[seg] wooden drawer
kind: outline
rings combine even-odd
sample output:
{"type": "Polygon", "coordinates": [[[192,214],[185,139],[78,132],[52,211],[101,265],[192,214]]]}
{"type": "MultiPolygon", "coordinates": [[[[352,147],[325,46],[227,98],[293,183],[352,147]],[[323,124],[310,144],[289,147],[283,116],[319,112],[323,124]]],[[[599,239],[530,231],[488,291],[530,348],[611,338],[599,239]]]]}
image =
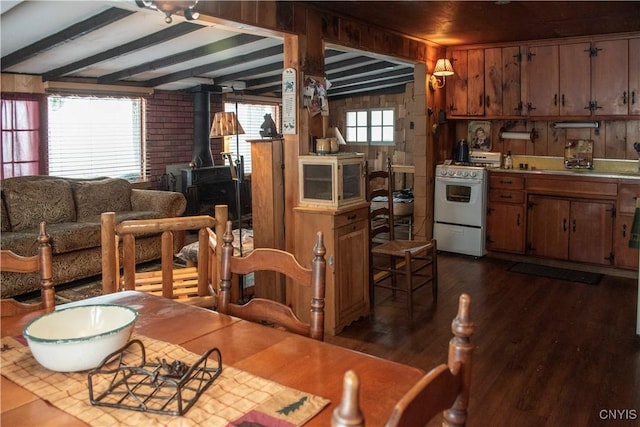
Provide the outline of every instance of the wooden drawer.
{"type": "Polygon", "coordinates": [[[640,197],[640,184],[634,184],[620,183],[618,186],[618,210],[622,213],[629,213],[631,214],[635,213],[636,203],[637,198],[640,197]]]}
{"type": "Polygon", "coordinates": [[[579,177],[567,177],[561,178],[539,177],[528,177],[526,181],[526,188],[530,194],[535,194],[556,195],[570,197],[577,197],[595,199],[613,199],[617,198],[618,186],[615,180],[582,179],[579,177]]]}
{"type": "Polygon", "coordinates": [[[362,208],[353,210],[339,214],[334,217],[334,228],[339,228],[343,226],[351,224],[355,222],[364,220],[368,219],[369,209],[368,205],[362,208]]]}
{"type": "Polygon", "coordinates": [[[520,190],[524,189],[524,177],[522,176],[509,175],[502,173],[493,173],[490,175],[489,188],[492,189],[496,188],[505,189],[520,190]]]}
{"type": "Polygon", "coordinates": [[[489,202],[508,203],[515,203],[520,204],[524,203],[525,199],[525,195],[524,191],[517,191],[498,189],[491,189],[489,192],[489,202]]]}

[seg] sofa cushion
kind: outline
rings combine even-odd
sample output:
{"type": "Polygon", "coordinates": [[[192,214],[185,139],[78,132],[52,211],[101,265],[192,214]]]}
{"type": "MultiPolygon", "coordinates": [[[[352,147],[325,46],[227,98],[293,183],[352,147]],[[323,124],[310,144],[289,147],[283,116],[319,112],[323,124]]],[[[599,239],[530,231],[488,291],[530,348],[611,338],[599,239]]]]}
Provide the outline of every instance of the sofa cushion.
{"type": "Polygon", "coordinates": [[[34,227],[33,229],[24,231],[14,232],[6,232],[2,234],[2,238],[0,241],[0,246],[3,250],[8,249],[21,256],[34,256],[37,252],[38,240],[38,230],[34,227]]]}
{"type": "Polygon", "coordinates": [[[42,177],[25,177],[4,179],[2,191],[7,210],[8,217],[12,231],[21,231],[36,227],[42,221],[51,224],[76,221],[75,207],[70,183],[65,179],[42,177]]]}
{"type": "Polygon", "coordinates": [[[108,212],[131,211],[131,185],[127,180],[116,178],[103,178],[94,180],[75,180],[72,185],[76,206],[77,219],[83,219],[100,214],[104,212],[108,212]]]}
{"type": "Polygon", "coordinates": [[[0,231],[5,232],[10,231],[11,229],[8,214],[4,200],[4,196],[2,196],[2,200],[0,200],[1,214],[0,221],[0,231]]]}

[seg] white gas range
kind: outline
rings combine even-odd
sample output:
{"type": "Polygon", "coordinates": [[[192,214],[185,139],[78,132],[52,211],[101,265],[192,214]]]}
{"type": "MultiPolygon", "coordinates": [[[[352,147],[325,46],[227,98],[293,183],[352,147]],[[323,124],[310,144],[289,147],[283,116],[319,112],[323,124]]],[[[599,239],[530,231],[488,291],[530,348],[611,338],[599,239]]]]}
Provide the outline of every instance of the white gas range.
{"type": "Polygon", "coordinates": [[[486,220],[488,176],[487,168],[499,168],[501,163],[501,153],[487,152],[475,152],[470,154],[470,162],[463,164],[444,164],[436,166],[434,198],[434,237],[437,241],[438,249],[444,251],[480,257],[486,254],[485,244],[486,236],[485,224],[486,220]]]}

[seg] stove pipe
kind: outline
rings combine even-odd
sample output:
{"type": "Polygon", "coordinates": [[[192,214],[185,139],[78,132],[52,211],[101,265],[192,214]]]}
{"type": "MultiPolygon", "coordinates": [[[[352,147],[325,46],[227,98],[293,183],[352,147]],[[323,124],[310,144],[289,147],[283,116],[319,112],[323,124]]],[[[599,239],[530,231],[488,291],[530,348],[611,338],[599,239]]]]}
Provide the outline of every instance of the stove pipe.
{"type": "Polygon", "coordinates": [[[213,166],[213,159],[209,135],[210,131],[210,92],[206,90],[202,90],[194,93],[193,108],[194,106],[193,133],[194,137],[192,153],[192,158],[190,166],[198,168],[203,167],[213,166]]]}

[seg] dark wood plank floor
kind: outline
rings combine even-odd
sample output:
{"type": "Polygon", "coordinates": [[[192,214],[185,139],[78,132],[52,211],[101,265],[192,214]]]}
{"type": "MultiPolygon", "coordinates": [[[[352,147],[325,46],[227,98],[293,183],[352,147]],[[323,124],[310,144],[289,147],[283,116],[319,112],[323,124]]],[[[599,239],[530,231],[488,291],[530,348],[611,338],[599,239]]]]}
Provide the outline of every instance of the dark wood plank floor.
{"type": "Polygon", "coordinates": [[[352,324],[336,337],[327,336],[326,341],[384,358],[419,367],[426,371],[446,360],[451,321],[456,313],[458,296],[465,291],[471,296],[471,315],[476,327],[473,341],[475,345],[468,426],[543,426],[640,425],[640,339],[635,336],[636,279],[606,276],[596,286],[508,272],[512,262],[485,257],[478,260],[464,256],[442,253],[439,257],[439,298],[437,304],[432,303],[430,288],[423,289],[415,296],[414,321],[407,320],[403,299],[393,300],[387,290],[377,290],[374,314],[352,324]]]}

